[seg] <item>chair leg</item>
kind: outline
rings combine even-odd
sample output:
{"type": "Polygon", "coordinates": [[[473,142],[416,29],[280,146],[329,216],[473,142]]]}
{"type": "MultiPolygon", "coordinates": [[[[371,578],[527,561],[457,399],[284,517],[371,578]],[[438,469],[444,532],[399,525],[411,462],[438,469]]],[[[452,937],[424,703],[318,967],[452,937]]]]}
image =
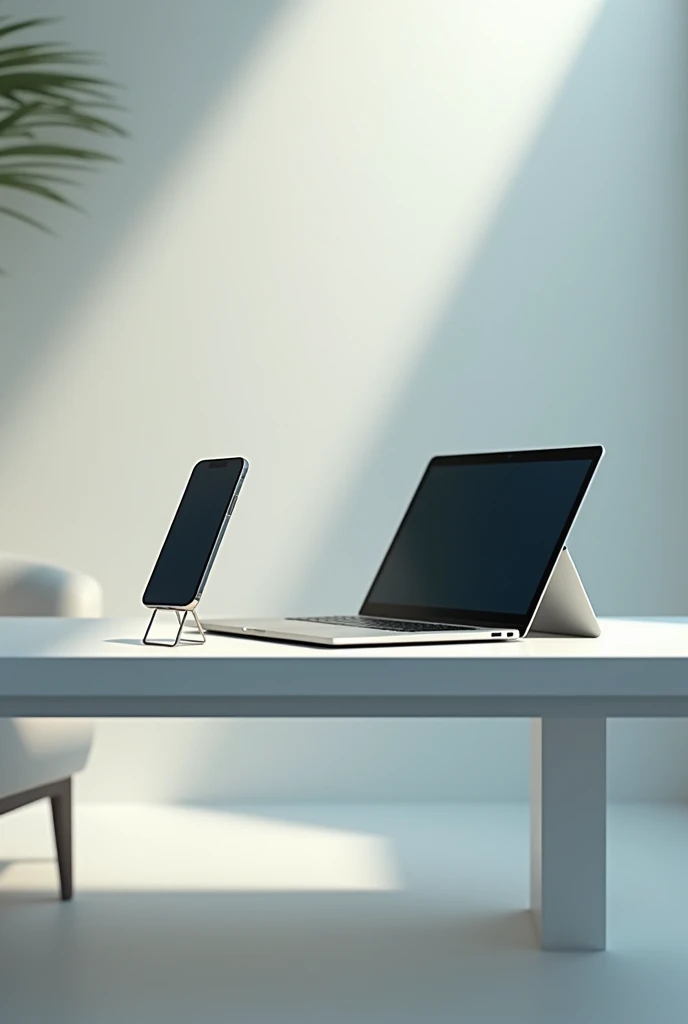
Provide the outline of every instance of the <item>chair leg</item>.
{"type": "Polygon", "coordinates": [[[71,900],[73,893],[72,866],[72,816],[71,777],[61,782],[57,791],[51,798],[51,803],[61,887],[61,900],[71,900]]]}

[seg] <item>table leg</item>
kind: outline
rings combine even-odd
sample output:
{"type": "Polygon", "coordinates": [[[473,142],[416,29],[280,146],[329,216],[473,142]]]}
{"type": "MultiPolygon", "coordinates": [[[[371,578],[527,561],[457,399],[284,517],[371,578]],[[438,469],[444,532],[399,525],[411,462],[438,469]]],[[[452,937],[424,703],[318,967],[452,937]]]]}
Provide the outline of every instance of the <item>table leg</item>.
{"type": "Polygon", "coordinates": [[[542,949],[550,950],[603,950],[606,942],[606,719],[545,718],[532,721],[531,776],[531,907],[539,932],[542,949]]]}

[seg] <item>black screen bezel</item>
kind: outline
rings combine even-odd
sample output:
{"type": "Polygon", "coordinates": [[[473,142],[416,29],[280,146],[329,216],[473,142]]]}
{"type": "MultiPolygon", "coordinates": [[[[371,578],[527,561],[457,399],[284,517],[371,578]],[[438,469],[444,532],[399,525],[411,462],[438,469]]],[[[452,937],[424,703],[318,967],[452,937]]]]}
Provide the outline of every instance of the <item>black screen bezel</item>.
{"type": "Polygon", "coordinates": [[[178,504],[143,594],[142,602],[145,607],[178,608],[182,609],[193,604],[200,597],[205,579],[234,498],[237,494],[243,480],[248,464],[243,457],[230,457],[221,459],[208,459],[199,461],[193,468],[178,504]],[[185,601],[157,601],[153,603],[146,597],[152,584],[171,531],[182,504],[192,486],[196,474],[215,468],[225,468],[235,462],[238,466],[238,472],[230,493],[225,504],[214,535],[212,543],[195,582],[192,593],[185,601]]]}
{"type": "Polygon", "coordinates": [[[428,465],[361,606],[359,614],[367,616],[494,627],[515,627],[523,634],[532,620],[545,588],[599,463],[604,453],[602,445],[553,449],[544,449],[434,457],[428,465]],[[525,614],[486,612],[474,609],[455,609],[387,604],[371,601],[370,596],[399,537],[430,471],[437,466],[446,466],[526,462],[538,462],[583,461],[587,459],[591,461],[588,470],[542,575],[528,610],[525,614]]]}

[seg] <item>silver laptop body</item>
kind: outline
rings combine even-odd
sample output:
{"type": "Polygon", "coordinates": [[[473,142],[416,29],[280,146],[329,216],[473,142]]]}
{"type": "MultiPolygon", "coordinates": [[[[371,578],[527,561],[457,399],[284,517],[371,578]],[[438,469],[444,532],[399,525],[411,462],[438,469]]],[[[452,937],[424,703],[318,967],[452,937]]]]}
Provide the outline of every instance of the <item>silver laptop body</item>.
{"type": "Polygon", "coordinates": [[[512,640],[527,635],[603,452],[600,446],[435,457],[429,464],[358,614],[264,619],[205,619],[202,626],[210,632],[336,647],[346,647],[512,640]]]}

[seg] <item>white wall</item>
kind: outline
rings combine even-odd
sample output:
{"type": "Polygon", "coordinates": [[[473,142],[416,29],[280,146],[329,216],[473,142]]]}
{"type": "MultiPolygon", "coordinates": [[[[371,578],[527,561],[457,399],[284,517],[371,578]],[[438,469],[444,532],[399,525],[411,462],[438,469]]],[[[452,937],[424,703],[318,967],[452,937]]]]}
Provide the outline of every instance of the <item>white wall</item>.
{"type": "MultiPolygon", "coordinates": [[[[603,441],[609,453],[571,547],[600,613],[678,613],[686,610],[686,359],[688,18],[683,0],[322,0],[197,0],[192,9],[182,0],[61,0],[68,20],[59,35],[106,52],[110,74],[125,84],[132,138],[118,146],[124,163],[88,185],[82,197],[91,217],[53,216],[61,235],[55,242],[3,224],[3,314],[0,389],[0,517],[3,546],[84,568],[103,580],[110,614],[133,612],[190,466],[205,455],[246,454],[253,467],[204,600],[205,612],[268,613],[354,609],[428,457],[436,451],[603,441]]],[[[515,798],[526,793],[527,724],[518,722],[105,722],[81,794],[91,798],[515,798]]],[[[616,796],[684,796],[688,787],[688,732],[681,723],[620,723],[612,726],[611,789],[616,796]]],[[[20,14],[38,11],[34,0],[23,0],[20,14]]]]}

